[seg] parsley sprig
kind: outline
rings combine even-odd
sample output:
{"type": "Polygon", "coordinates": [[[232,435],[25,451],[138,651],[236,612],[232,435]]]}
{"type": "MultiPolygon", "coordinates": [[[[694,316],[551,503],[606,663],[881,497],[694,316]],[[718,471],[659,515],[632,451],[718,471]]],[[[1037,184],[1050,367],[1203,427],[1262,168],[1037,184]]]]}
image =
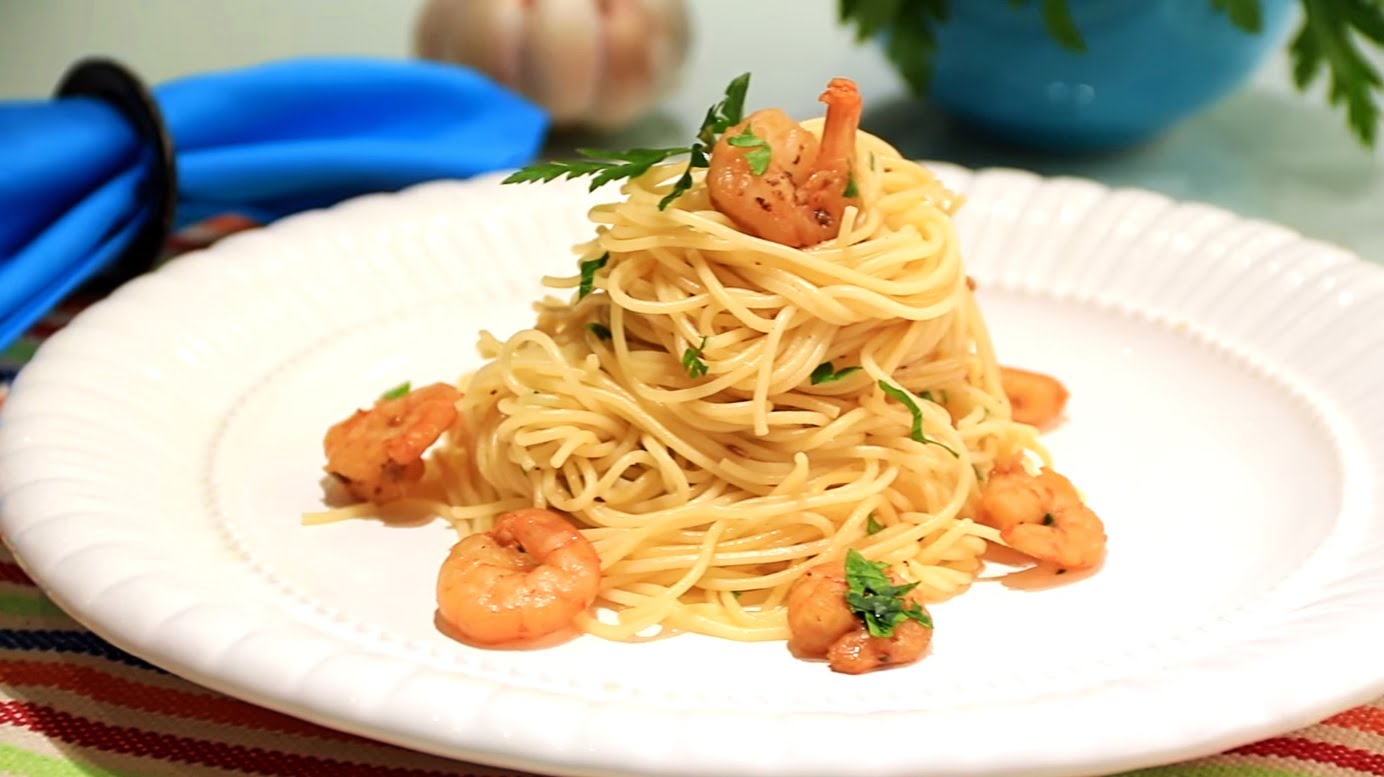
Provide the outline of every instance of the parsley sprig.
{"type": "MultiPolygon", "coordinates": [[[[1297,88],[1306,89],[1325,69],[1329,74],[1328,102],[1334,106],[1344,105],[1348,126],[1363,145],[1373,148],[1380,125],[1379,97],[1384,90],[1384,80],[1357,44],[1365,41],[1384,47],[1384,4],[1378,0],[1299,0],[1304,11],[1302,25],[1288,47],[1297,88]]],[[[858,43],[887,34],[885,54],[915,95],[925,95],[932,80],[932,62],[937,50],[935,26],[948,20],[952,0],[838,0],[839,21],[854,26],[858,43]]],[[[1085,41],[1072,15],[1068,0],[1038,0],[1045,28],[1055,40],[1076,53],[1086,49],[1085,41]]],[[[1232,24],[1249,34],[1259,34],[1263,27],[1262,0],[1210,0],[1211,8],[1226,15],[1232,24]]],[[[1030,6],[1034,0],[1008,0],[1012,7],[1030,6]]]]}
{"type": "Polygon", "coordinates": [[[861,619],[872,636],[885,638],[892,637],[895,627],[911,618],[929,629],[933,627],[931,619],[918,603],[904,598],[918,584],[894,585],[887,575],[887,565],[881,562],[870,562],[857,551],[852,549],[846,553],[845,572],[848,590],[846,596],[847,605],[861,619]]]}
{"type": "Polygon", "coordinates": [[[614,180],[636,177],[645,173],[654,165],[667,159],[688,153],[687,146],[655,149],[639,148],[620,151],[589,149],[576,149],[583,159],[542,163],[522,168],[504,179],[502,183],[548,182],[563,177],[569,179],[587,176],[594,176],[589,188],[593,191],[601,186],[614,180]]]}
{"type": "Polygon", "coordinates": [[[744,102],[750,82],[750,73],[746,72],[733,79],[728,85],[723,99],[709,108],[697,135],[697,141],[690,146],[688,167],[675,183],[669,194],[660,200],[658,207],[661,211],[691,188],[693,182],[692,173],[694,169],[709,167],[709,150],[723,132],[743,120],[744,102]]]}
{"type": "Polygon", "coordinates": [[[398,385],[381,394],[378,400],[382,401],[398,399],[410,393],[411,389],[411,382],[406,381],[398,385]]]}
{"type": "MultiPolygon", "coordinates": [[[[637,148],[621,151],[590,149],[577,149],[580,159],[539,163],[522,168],[505,178],[502,183],[548,182],[561,178],[592,177],[591,190],[616,180],[638,177],[663,161],[684,155],[689,157],[688,167],[668,195],[661,200],[658,207],[663,210],[692,186],[692,170],[709,166],[709,149],[727,129],[741,121],[750,78],[750,73],[745,73],[730,81],[723,99],[709,108],[695,142],[687,146],[660,148],[637,148]]],[[[767,158],[768,148],[766,142],[762,151],[767,158]]]]}

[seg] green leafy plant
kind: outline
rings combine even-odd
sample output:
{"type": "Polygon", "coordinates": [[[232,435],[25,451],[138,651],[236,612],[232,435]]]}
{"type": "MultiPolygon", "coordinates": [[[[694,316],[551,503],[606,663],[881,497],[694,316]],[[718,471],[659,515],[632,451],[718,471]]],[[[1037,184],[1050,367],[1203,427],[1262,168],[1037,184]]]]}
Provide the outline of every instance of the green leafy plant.
{"type": "MultiPolygon", "coordinates": [[[[1379,98],[1384,89],[1384,81],[1360,48],[1361,39],[1384,47],[1384,0],[1300,0],[1304,13],[1303,23],[1288,47],[1297,88],[1306,89],[1325,71],[1329,74],[1328,100],[1332,106],[1344,106],[1348,125],[1363,145],[1373,148],[1380,124],[1379,98]]],[[[839,0],[840,22],[854,26],[858,42],[888,33],[885,54],[915,94],[924,95],[931,80],[931,61],[937,49],[934,27],[948,18],[949,0],[839,0]]],[[[1022,7],[1038,1],[1046,29],[1055,40],[1074,52],[1085,51],[1085,41],[1069,10],[1068,0],[1008,0],[1011,6],[1022,7]]],[[[1263,28],[1261,0],[1210,0],[1212,8],[1227,15],[1234,26],[1255,35],[1263,28]]]]}

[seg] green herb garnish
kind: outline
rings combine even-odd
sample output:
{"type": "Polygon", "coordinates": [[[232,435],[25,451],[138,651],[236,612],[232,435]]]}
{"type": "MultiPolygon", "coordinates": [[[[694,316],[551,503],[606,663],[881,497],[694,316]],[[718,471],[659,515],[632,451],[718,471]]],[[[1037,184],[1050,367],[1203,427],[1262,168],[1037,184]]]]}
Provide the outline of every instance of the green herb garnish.
{"type": "Polygon", "coordinates": [[[744,73],[731,81],[728,85],[723,99],[709,108],[697,135],[697,140],[688,148],[689,158],[688,167],[667,195],[659,201],[658,209],[662,210],[691,188],[693,183],[692,170],[709,167],[708,150],[726,130],[742,120],[744,103],[750,80],[750,73],[744,73]]]}
{"type": "Polygon", "coordinates": [[[696,348],[689,347],[685,351],[682,358],[682,365],[690,377],[698,378],[706,375],[708,370],[706,363],[701,358],[708,339],[705,335],[696,348]]]}
{"type": "Polygon", "coordinates": [[[613,336],[611,330],[603,324],[596,322],[591,322],[586,325],[587,330],[599,338],[605,340],[610,340],[613,336]]]}
{"type": "Polygon", "coordinates": [[[948,395],[946,390],[939,390],[936,395],[930,390],[926,390],[917,395],[921,398],[931,403],[938,404],[939,406],[947,404],[948,400],[948,395]]]}
{"type": "Polygon", "coordinates": [[[856,366],[848,367],[838,371],[834,371],[833,363],[829,361],[820,364],[813,371],[810,376],[810,381],[811,385],[815,385],[838,381],[863,368],[856,366]]]}
{"type": "MultiPolygon", "coordinates": [[[[676,182],[671,192],[660,201],[659,210],[663,209],[692,186],[691,170],[709,166],[708,150],[726,129],[742,120],[744,100],[748,89],[750,74],[746,73],[729,82],[723,99],[710,108],[697,135],[697,141],[687,146],[663,148],[637,148],[621,151],[590,149],[577,149],[580,159],[539,163],[527,166],[506,177],[501,183],[548,182],[560,178],[594,177],[589,188],[594,190],[607,183],[617,180],[637,177],[649,171],[654,165],[678,156],[689,155],[689,168],[676,182]]],[[[769,152],[767,143],[763,150],[766,157],[769,152]]]]}
{"type": "Polygon", "coordinates": [[[876,158],[875,154],[872,150],[869,154],[869,167],[872,172],[876,169],[876,158]]]}
{"type": "Polygon", "coordinates": [[[918,603],[903,599],[904,595],[914,589],[917,583],[898,586],[893,584],[886,574],[887,565],[881,562],[872,562],[864,558],[857,550],[852,549],[847,552],[845,563],[845,571],[848,588],[845,601],[855,614],[861,619],[872,636],[886,638],[891,637],[896,626],[910,618],[928,628],[934,627],[932,621],[918,603]]]}
{"type": "Polygon", "coordinates": [[[595,259],[580,262],[580,279],[578,299],[583,298],[592,292],[594,285],[594,277],[596,272],[605,267],[609,259],[608,251],[595,259]]]}
{"type": "Polygon", "coordinates": [[[693,186],[692,169],[709,167],[709,161],[704,147],[695,144],[690,150],[690,155],[688,167],[675,183],[675,185],[665,197],[661,199],[658,206],[659,210],[663,210],[693,186]]]}
{"type": "Polygon", "coordinates": [[[744,103],[750,80],[750,72],[739,75],[729,83],[722,100],[709,108],[697,135],[698,141],[707,146],[713,145],[721,133],[742,120],[744,103]]]}
{"type": "Polygon", "coordinates": [[[766,172],[770,162],[772,153],[767,141],[753,134],[751,125],[747,124],[742,133],[727,139],[729,145],[739,148],[746,148],[750,149],[744,156],[753,174],[759,177],[766,172]]]}
{"type": "Polygon", "coordinates": [[[848,198],[857,197],[859,193],[854,177],[853,172],[848,175],[847,183],[842,195],[848,198]]]}
{"type": "Polygon", "coordinates": [[[654,148],[638,148],[621,151],[590,149],[577,149],[577,153],[585,159],[540,163],[523,168],[505,178],[501,183],[549,182],[561,177],[569,179],[588,176],[594,176],[589,188],[593,191],[603,185],[615,180],[637,177],[664,160],[688,153],[689,147],[654,148]]]}
{"type": "Polygon", "coordinates": [[[912,396],[906,391],[883,380],[879,380],[878,385],[887,395],[897,400],[908,409],[912,417],[912,423],[910,435],[913,440],[920,443],[937,445],[951,453],[954,457],[959,458],[959,454],[955,450],[941,442],[927,437],[924,432],[922,426],[923,419],[921,410],[912,396]]]}
{"type": "Polygon", "coordinates": [[[884,528],[877,520],[873,512],[868,515],[866,528],[867,534],[872,535],[876,534],[884,528]]]}
{"type": "Polygon", "coordinates": [[[405,381],[380,395],[379,400],[382,401],[398,399],[408,394],[411,390],[411,382],[405,381]]]}

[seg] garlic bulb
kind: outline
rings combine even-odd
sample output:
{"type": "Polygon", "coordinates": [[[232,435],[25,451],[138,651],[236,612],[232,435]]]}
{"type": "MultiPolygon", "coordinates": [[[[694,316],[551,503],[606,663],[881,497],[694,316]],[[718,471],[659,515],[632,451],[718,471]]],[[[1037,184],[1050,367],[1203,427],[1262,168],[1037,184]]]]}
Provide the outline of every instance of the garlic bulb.
{"type": "Polygon", "coordinates": [[[548,109],[556,126],[584,125],[605,129],[619,128],[636,119],[671,87],[687,55],[688,23],[683,0],[428,0],[416,21],[415,50],[419,57],[462,64],[476,69],[548,109]]]}

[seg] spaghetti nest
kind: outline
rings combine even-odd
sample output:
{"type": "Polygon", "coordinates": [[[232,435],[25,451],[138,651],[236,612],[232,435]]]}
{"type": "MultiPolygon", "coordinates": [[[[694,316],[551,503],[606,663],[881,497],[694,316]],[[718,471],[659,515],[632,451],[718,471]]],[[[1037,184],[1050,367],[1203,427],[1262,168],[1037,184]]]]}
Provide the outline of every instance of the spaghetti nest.
{"type": "MultiPolygon", "coordinates": [[[[524,506],[552,507],[569,515],[598,552],[602,570],[597,613],[578,616],[581,629],[611,639],[636,639],[663,630],[690,631],[743,640],[787,639],[785,600],[793,583],[810,567],[854,548],[888,565],[928,602],[953,596],[972,582],[993,529],[973,522],[982,479],[998,461],[1039,448],[1033,428],[1013,422],[985,325],[968,287],[951,218],[961,201],[923,168],[872,135],[857,134],[852,182],[861,205],[846,207],[837,238],[802,250],[750,236],[715,208],[700,174],[672,208],[658,208],[685,166],[661,164],[623,186],[623,199],[591,210],[597,237],[577,248],[582,275],[546,281],[553,287],[575,290],[569,303],[541,302],[536,325],[502,342],[483,333],[484,366],[461,380],[460,419],[430,463],[430,478],[447,492],[448,515],[463,535],[488,530],[495,515],[524,506]]],[[[820,136],[821,121],[801,125],[820,136]]]]}

